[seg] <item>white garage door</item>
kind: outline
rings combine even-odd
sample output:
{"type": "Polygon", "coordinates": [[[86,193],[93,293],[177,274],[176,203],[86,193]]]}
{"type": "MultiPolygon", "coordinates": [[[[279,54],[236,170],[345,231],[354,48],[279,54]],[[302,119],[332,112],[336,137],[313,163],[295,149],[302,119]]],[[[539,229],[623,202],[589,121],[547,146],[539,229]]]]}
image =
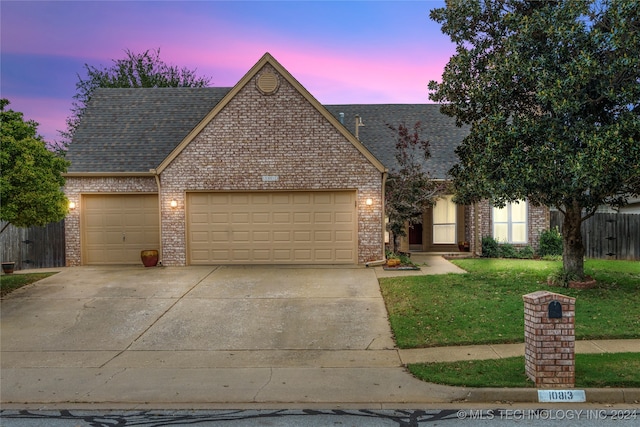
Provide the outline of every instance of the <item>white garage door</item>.
{"type": "Polygon", "coordinates": [[[82,214],[81,222],[83,257],[83,264],[141,264],[140,254],[141,250],[159,249],[159,230],[158,197],[154,194],[132,194],[128,195],[83,195],[81,204],[82,214]]]}
{"type": "Polygon", "coordinates": [[[310,264],[357,263],[357,216],[355,191],[322,192],[188,193],[188,251],[190,264],[254,264],[267,263],[290,264],[310,264]]]}

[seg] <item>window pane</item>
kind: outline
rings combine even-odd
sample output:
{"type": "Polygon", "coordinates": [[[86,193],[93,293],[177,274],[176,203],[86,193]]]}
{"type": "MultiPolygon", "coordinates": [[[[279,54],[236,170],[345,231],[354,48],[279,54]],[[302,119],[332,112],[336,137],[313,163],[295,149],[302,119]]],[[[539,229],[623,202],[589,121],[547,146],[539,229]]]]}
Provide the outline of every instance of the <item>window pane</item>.
{"type": "Polygon", "coordinates": [[[495,225],[494,223],[494,231],[493,235],[494,239],[500,242],[508,242],[508,224],[504,223],[505,224],[500,224],[496,223],[495,225]]]}
{"type": "Polygon", "coordinates": [[[493,210],[493,214],[494,222],[502,222],[506,223],[508,220],[508,205],[503,208],[498,208],[494,207],[493,210]]]}
{"type": "Polygon", "coordinates": [[[452,201],[453,196],[449,195],[451,196],[446,196],[437,200],[435,205],[433,211],[434,224],[455,223],[456,221],[456,209],[455,205],[452,201]]]}
{"type": "Polygon", "coordinates": [[[512,227],[512,242],[510,243],[526,243],[527,241],[527,233],[526,224],[524,223],[521,223],[517,224],[513,224],[512,227]]]}
{"type": "Polygon", "coordinates": [[[433,244],[452,244],[456,243],[455,238],[455,232],[456,228],[454,223],[450,225],[434,225],[433,230],[433,244]]]}
{"type": "Polygon", "coordinates": [[[511,204],[511,212],[512,216],[511,220],[514,222],[525,222],[527,217],[527,203],[523,201],[522,202],[511,204]]]}

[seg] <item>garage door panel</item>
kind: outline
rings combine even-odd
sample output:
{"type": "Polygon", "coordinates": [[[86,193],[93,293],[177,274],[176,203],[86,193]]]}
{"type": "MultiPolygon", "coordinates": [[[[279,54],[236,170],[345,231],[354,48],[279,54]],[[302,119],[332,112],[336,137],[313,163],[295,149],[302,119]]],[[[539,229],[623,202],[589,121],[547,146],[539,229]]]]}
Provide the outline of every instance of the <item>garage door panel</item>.
{"type": "Polygon", "coordinates": [[[353,222],[354,218],[353,219],[353,214],[346,212],[337,212],[335,215],[335,222],[337,223],[341,223],[350,224],[353,222]]]}
{"type": "Polygon", "coordinates": [[[311,224],[312,220],[312,213],[306,212],[297,212],[293,214],[293,223],[296,224],[311,224]]]}
{"type": "Polygon", "coordinates": [[[141,250],[159,249],[159,228],[158,199],[156,194],[139,194],[117,195],[92,194],[82,196],[81,237],[83,264],[139,264],[141,250]]]}
{"type": "Polygon", "coordinates": [[[272,216],[274,225],[275,224],[290,224],[291,220],[291,214],[288,212],[273,212],[272,216]]]}
{"type": "Polygon", "coordinates": [[[333,193],[315,193],[313,196],[314,203],[317,205],[323,204],[330,205],[334,204],[334,200],[333,193]]]}
{"type": "Polygon", "coordinates": [[[258,243],[269,243],[271,240],[271,233],[268,231],[253,231],[252,234],[252,241],[258,243]]]}
{"type": "Polygon", "coordinates": [[[331,231],[325,230],[321,231],[316,231],[314,234],[314,238],[316,242],[331,242],[332,240],[332,235],[331,231]]]}
{"type": "Polygon", "coordinates": [[[275,193],[271,194],[271,203],[274,205],[289,205],[291,202],[291,195],[288,193],[275,193]]]}
{"type": "MultiPolygon", "coordinates": [[[[296,243],[310,243],[313,241],[312,238],[312,232],[310,231],[305,230],[303,231],[295,231],[293,234],[293,241],[296,243]]],[[[315,240],[318,241],[318,239],[315,240]]]]}
{"type": "Polygon", "coordinates": [[[239,193],[241,194],[233,194],[231,197],[231,202],[230,200],[231,205],[248,205],[250,202],[250,196],[251,195],[239,193]]]}
{"type": "Polygon", "coordinates": [[[257,213],[253,213],[252,215],[251,222],[254,224],[268,224],[270,221],[270,214],[267,212],[259,212],[257,213]]]}
{"type": "Polygon", "coordinates": [[[211,240],[214,242],[221,242],[219,243],[226,242],[230,242],[230,233],[227,231],[212,231],[211,234],[211,240]]]}
{"type": "Polygon", "coordinates": [[[193,264],[234,263],[357,263],[357,229],[354,191],[336,191],[332,192],[216,193],[189,193],[187,197],[188,213],[188,242],[189,262],[193,264]],[[209,251],[204,250],[208,244],[209,251]]]}
{"type": "Polygon", "coordinates": [[[235,224],[249,224],[249,219],[250,215],[247,211],[242,213],[233,213],[231,216],[231,221],[235,224]]]}
{"type": "Polygon", "coordinates": [[[349,231],[341,231],[339,230],[335,232],[335,241],[348,243],[349,242],[353,242],[353,234],[349,231]]]}

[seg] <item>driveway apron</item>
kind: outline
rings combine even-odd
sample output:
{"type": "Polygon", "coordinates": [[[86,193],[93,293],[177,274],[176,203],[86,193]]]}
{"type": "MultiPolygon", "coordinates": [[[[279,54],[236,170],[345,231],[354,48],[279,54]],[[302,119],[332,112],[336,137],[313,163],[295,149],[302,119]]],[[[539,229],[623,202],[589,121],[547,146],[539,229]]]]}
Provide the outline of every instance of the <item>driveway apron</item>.
{"type": "Polygon", "coordinates": [[[400,402],[447,401],[461,397],[451,388],[427,385],[406,374],[395,347],[374,270],[357,267],[326,268],[258,266],[149,268],[137,267],[74,267],[14,292],[1,303],[1,399],[3,403],[108,403],[116,407],[126,404],[146,404],[162,407],[173,404],[286,403],[322,402],[333,404],[353,402],[400,402]]]}

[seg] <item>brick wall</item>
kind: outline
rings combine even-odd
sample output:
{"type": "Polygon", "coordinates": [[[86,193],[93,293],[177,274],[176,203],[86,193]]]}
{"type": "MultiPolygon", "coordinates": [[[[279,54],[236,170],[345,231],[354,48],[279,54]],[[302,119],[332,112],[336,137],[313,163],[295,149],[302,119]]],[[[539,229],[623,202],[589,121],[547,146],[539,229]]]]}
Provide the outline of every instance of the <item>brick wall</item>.
{"type": "Polygon", "coordinates": [[[352,189],[357,190],[358,204],[358,261],[361,263],[382,258],[382,174],[285,79],[279,76],[280,83],[276,94],[266,95],[257,90],[255,82],[265,70],[278,74],[270,65],[266,65],[219,113],[170,164],[161,174],[162,236],[165,265],[183,265],[187,262],[186,245],[185,191],[203,190],[246,190],[250,191],[352,189]],[[178,209],[166,209],[170,200],[178,200],[178,209]],[[278,181],[265,182],[261,179],[265,176],[279,176],[278,181]],[[367,198],[373,199],[373,206],[364,206],[367,198]]]}
{"type": "MultiPolygon", "coordinates": [[[[493,236],[492,215],[492,207],[488,200],[483,201],[469,206],[469,215],[468,230],[471,241],[471,252],[481,255],[481,238],[487,236],[493,236]],[[478,228],[477,239],[472,238],[478,228]]],[[[528,214],[527,218],[528,224],[528,242],[525,244],[516,244],[513,246],[520,247],[529,245],[536,251],[539,247],[539,237],[542,230],[550,229],[550,218],[549,209],[544,206],[535,206],[528,204],[528,214]]]]}
{"type": "MultiPolygon", "coordinates": [[[[279,88],[274,94],[266,95],[258,90],[255,81],[267,70],[277,74],[274,68],[267,64],[219,113],[170,164],[160,175],[161,189],[160,195],[162,258],[164,265],[185,265],[187,261],[185,201],[186,192],[206,190],[223,191],[318,190],[345,189],[356,190],[358,207],[358,261],[362,263],[383,258],[382,209],[382,175],[357,148],[352,145],[300,92],[279,75],[279,88]],[[277,181],[265,182],[261,179],[266,175],[280,177],[277,181]],[[177,208],[169,208],[171,199],[178,202],[177,208]],[[366,198],[373,199],[373,205],[365,206],[366,198]]],[[[88,178],[68,177],[65,191],[70,200],[76,202],[79,208],[68,214],[66,232],[68,265],[80,265],[80,194],[103,192],[158,192],[155,177],[107,178],[88,178]]]]}
{"type": "Polygon", "coordinates": [[[545,291],[539,291],[523,296],[525,316],[525,366],[527,376],[540,388],[569,388],[574,387],[575,381],[575,298],[565,296],[545,291]],[[563,310],[560,318],[549,318],[549,304],[553,301],[557,301],[563,310]]]}
{"type": "Polygon", "coordinates": [[[82,211],[82,202],[81,195],[95,193],[127,193],[131,194],[140,193],[157,193],[157,186],[154,177],[66,177],[64,191],[70,202],[76,203],[76,208],[68,213],[65,219],[65,232],[66,266],[76,266],[81,265],[80,214],[82,211]]]}

